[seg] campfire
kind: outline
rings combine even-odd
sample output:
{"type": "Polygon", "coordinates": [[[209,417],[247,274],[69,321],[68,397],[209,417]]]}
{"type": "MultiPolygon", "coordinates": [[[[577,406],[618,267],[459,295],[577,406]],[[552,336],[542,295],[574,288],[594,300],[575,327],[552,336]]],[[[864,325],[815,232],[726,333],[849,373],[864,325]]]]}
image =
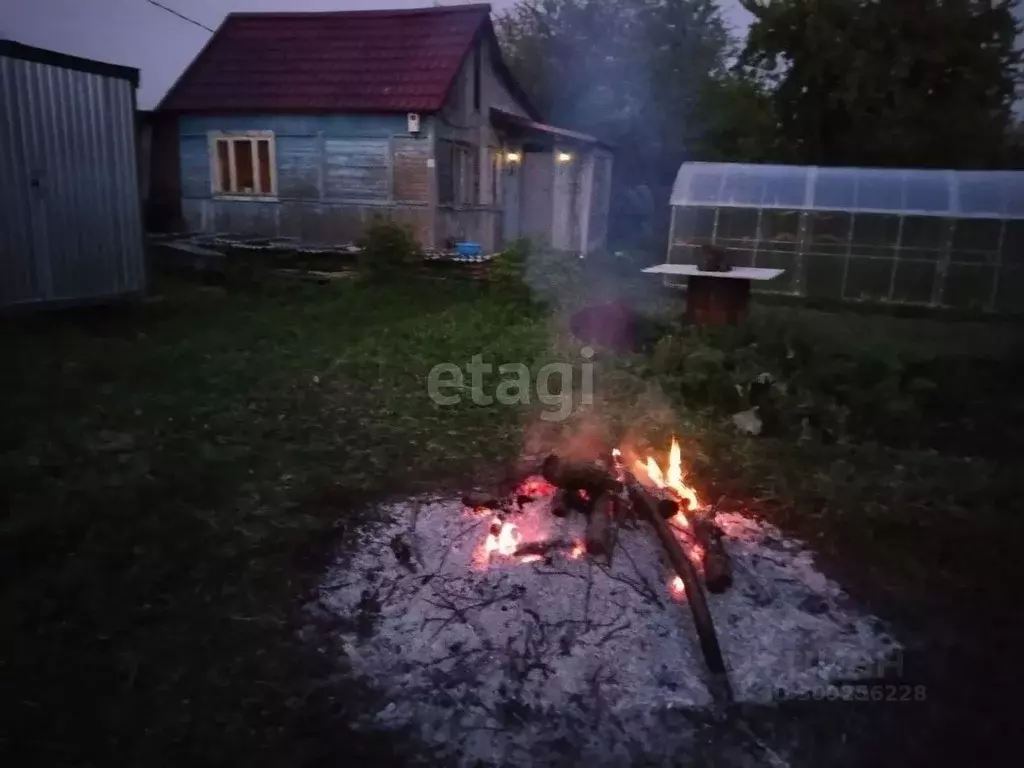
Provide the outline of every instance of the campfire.
{"type": "Polygon", "coordinates": [[[656,533],[676,574],[669,579],[669,592],[677,599],[688,599],[706,663],[715,680],[716,695],[731,699],[725,665],[702,588],[717,594],[732,586],[732,567],[722,541],[723,533],[714,521],[716,506],[702,505],[694,488],[686,482],[678,440],[673,436],[664,472],[654,457],[634,459],[630,468],[621,450],[615,447],[604,457],[596,457],[591,461],[571,461],[551,453],[543,463],[540,475],[528,478],[505,500],[481,494],[468,494],[462,501],[471,513],[492,516],[490,527],[477,558],[478,565],[486,568],[496,558],[527,564],[542,562],[553,566],[556,554],[565,552],[572,560],[585,556],[600,558],[609,566],[613,559],[620,527],[634,527],[648,521],[656,533]],[[587,520],[582,541],[535,538],[525,542],[516,520],[517,514],[539,496],[548,497],[550,514],[561,519],[577,512],[587,520]]]}
{"type": "Polygon", "coordinates": [[[562,765],[567,754],[596,766],[671,762],[694,747],[695,726],[688,713],[734,701],[768,704],[778,695],[820,690],[832,681],[868,678],[897,647],[876,618],[856,612],[840,588],[815,569],[812,552],[771,526],[741,514],[742,503],[701,498],[681,459],[681,445],[674,438],[662,456],[639,454],[626,444],[603,455],[553,454],[524,470],[499,493],[473,491],[460,498],[410,499],[381,509],[382,523],[365,529],[357,546],[341,555],[324,582],[317,605],[340,618],[345,670],[365,678],[382,697],[381,706],[367,710],[363,728],[415,728],[443,764],[562,765]]]}

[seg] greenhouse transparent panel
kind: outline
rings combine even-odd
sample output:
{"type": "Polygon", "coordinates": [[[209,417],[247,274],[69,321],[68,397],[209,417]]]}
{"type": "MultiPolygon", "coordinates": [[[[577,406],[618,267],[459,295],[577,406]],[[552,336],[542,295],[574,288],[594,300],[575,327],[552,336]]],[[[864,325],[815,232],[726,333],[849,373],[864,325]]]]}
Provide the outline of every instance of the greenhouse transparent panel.
{"type": "Polygon", "coordinates": [[[752,247],[758,238],[759,214],[758,209],[738,208],[727,208],[719,208],[718,215],[718,221],[715,242],[723,246],[752,247]]]}
{"type": "Polygon", "coordinates": [[[991,266],[960,264],[950,264],[944,283],[942,303],[950,308],[972,311],[982,311],[989,306],[994,289],[995,269],[991,266]]]}
{"type": "Polygon", "coordinates": [[[716,209],[703,207],[676,207],[673,212],[673,238],[676,243],[698,240],[705,240],[710,241],[714,233],[716,209]]]}
{"type": "Polygon", "coordinates": [[[1022,309],[1021,304],[1021,297],[1024,293],[1024,268],[1004,268],[999,272],[998,283],[995,300],[995,311],[1006,313],[1020,313],[1022,309]]]}
{"type": "Polygon", "coordinates": [[[714,205],[738,207],[778,207],[801,208],[807,207],[807,180],[810,169],[794,166],[711,163],[684,163],[677,175],[671,198],[672,205],[714,205]]]}
{"type": "Polygon", "coordinates": [[[720,202],[727,205],[744,206],[759,206],[764,198],[764,181],[756,175],[741,170],[726,174],[722,190],[720,202]]]}
{"type": "Polygon", "coordinates": [[[992,174],[981,172],[969,172],[961,174],[958,181],[959,203],[959,210],[962,214],[972,216],[982,215],[999,217],[1003,215],[1005,208],[1005,181],[992,174]]]}
{"type": "Polygon", "coordinates": [[[997,219],[961,219],[956,221],[951,235],[950,261],[958,263],[992,264],[997,262],[1000,239],[1002,234],[1003,222],[997,219]]]}
{"type": "Polygon", "coordinates": [[[924,216],[905,216],[903,220],[900,236],[900,257],[937,261],[949,235],[950,220],[943,218],[924,216]]]}
{"type": "Polygon", "coordinates": [[[1024,267],[1024,220],[1005,221],[1005,228],[1001,253],[1002,264],[1013,265],[1024,267]]]}
{"type": "Polygon", "coordinates": [[[951,196],[950,179],[947,173],[926,171],[922,172],[908,171],[904,183],[904,202],[903,209],[910,212],[932,213],[938,215],[947,215],[951,209],[951,196]]]}
{"type": "Polygon", "coordinates": [[[849,169],[819,169],[815,183],[813,203],[815,208],[846,209],[854,209],[856,200],[856,182],[857,172],[849,169]]]}
{"type": "Polygon", "coordinates": [[[845,275],[847,261],[845,257],[823,255],[805,259],[805,281],[806,295],[810,297],[837,300],[841,300],[843,296],[843,283],[845,275]]]}
{"type": "Polygon", "coordinates": [[[849,213],[838,211],[820,211],[807,214],[807,229],[809,240],[809,251],[815,254],[844,255],[848,252],[852,229],[852,217],[849,213]]]}
{"type": "Polygon", "coordinates": [[[761,247],[772,250],[783,251],[795,251],[798,243],[801,212],[795,211],[765,210],[761,216],[761,247]]]}
{"type": "Polygon", "coordinates": [[[920,261],[905,261],[901,259],[896,263],[892,289],[891,300],[895,302],[918,304],[926,304],[930,302],[936,278],[936,264],[920,261]]]}
{"type": "Polygon", "coordinates": [[[1024,172],[856,168],[807,168],[767,165],[694,163],[681,167],[673,193],[673,236],[667,259],[672,263],[697,263],[701,246],[711,242],[725,248],[733,265],[785,270],[778,278],[750,285],[757,294],[784,294],[844,302],[866,302],[1024,315],[1024,212],[1024,172]]]}
{"type": "Polygon", "coordinates": [[[1008,217],[1024,217],[1024,173],[1020,174],[1013,174],[1013,176],[1006,179],[1006,205],[1005,212],[1008,217]]]}
{"type": "Polygon", "coordinates": [[[888,298],[890,291],[895,261],[887,258],[851,257],[848,264],[844,289],[844,298],[856,301],[881,301],[888,298]]]}
{"type": "Polygon", "coordinates": [[[863,171],[858,174],[856,185],[856,197],[855,208],[859,210],[900,212],[904,208],[902,179],[892,173],[868,171],[863,171]]]}
{"type": "Polygon", "coordinates": [[[720,201],[723,178],[722,173],[716,170],[708,170],[695,173],[691,176],[688,191],[690,202],[697,204],[714,204],[720,201]]]}
{"type": "Polygon", "coordinates": [[[895,215],[868,213],[860,213],[854,215],[850,252],[857,255],[885,257],[892,258],[899,240],[900,232],[900,217],[895,215]]]}

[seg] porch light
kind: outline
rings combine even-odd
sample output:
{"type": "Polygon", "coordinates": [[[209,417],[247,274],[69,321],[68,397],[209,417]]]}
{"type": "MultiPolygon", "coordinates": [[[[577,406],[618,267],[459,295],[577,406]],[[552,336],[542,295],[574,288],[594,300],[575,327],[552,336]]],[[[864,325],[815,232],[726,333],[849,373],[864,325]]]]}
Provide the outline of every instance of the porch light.
{"type": "Polygon", "coordinates": [[[557,161],[562,164],[568,163],[572,161],[573,157],[572,153],[563,151],[557,154],[557,161]]]}
{"type": "Polygon", "coordinates": [[[517,164],[521,162],[522,156],[520,152],[516,151],[507,151],[505,155],[506,162],[510,164],[517,164]]]}

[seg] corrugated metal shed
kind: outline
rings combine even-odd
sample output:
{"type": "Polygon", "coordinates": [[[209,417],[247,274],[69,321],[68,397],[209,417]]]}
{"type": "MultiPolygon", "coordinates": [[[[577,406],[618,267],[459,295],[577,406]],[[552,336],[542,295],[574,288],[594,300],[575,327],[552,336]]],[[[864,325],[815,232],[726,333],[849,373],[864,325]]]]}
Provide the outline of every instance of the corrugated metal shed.
{"type": "Polygon", "coordinates": [[[0,301],[0,307],[82,303],[143,292],[146,280],[135,125],[135,93],[138,83],[138,70],[69,56],[0,39],[0,301]]]}

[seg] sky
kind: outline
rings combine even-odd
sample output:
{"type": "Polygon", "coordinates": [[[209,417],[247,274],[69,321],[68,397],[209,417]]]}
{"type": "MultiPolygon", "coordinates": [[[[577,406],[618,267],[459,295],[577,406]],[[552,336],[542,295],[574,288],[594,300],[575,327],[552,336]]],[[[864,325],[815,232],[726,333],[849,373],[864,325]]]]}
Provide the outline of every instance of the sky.
{"type": "MultiPolygon", "coordinates": [[[[142,0],[0,0],[0,37],[65,53],[138,68],[141,72],[138,99],[140,109],[153,109],[208,39],[210,33],[142,0]]],[[[227,13],[234,11],[300,11],[359,10],[379,8],[409,8],[440,4],[461,4],[466,0],[442,0],[438,3],[427,0],[158,0],[163,4],[211,28],[216,28],[227,13]]],[[[744,33],[750,18],[736,0],[720,0],[728,22],[737,34],[744,33]]],[[[496,11],[511,6],[515,0],[490,0],[496,11]]]]}

